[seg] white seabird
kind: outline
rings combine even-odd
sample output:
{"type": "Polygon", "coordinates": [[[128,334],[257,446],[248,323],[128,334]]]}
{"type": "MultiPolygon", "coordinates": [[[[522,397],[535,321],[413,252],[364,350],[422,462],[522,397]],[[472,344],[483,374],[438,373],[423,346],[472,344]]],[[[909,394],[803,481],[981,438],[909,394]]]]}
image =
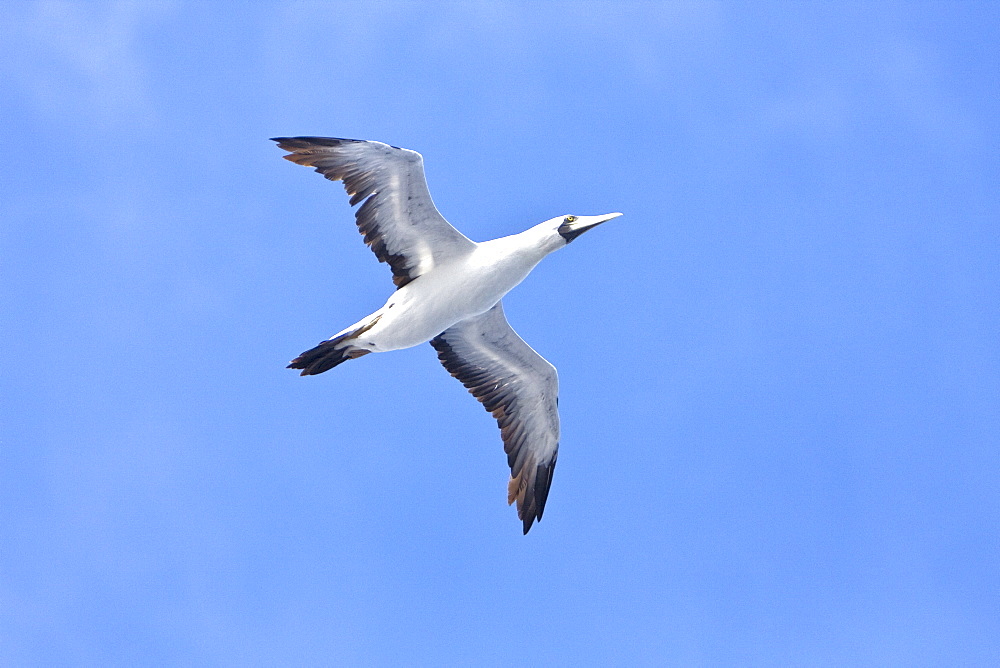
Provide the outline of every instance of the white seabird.
{"type": "Polygon", "coordinates": [[[542,516],[556,462],[559,442],[558,381],[556,369],[522,340],[507,323],[500,300],[548,254],[563,247],[585,231],[623,214],[615,213],[598,216],[558,216],[521,233],[481,243],[473,242],[450,225],[438,212],[427,188],[421,154],[379,142],[321,137],[273,138],[288,153],[284,159],[311,167],[332,181],[343,180],[352,206],[361,203],[356,212],[356,224],[378,260],[390,264],[397,289],[384,306],[294,359],[287,368],[301,369],[301,375],[320,374],[349,359],[372,353],[408,348],[430,341],[447,371],[460,380],[498,421],[511,472],[507,503],[516,502],[524,533],[542,516]]]}

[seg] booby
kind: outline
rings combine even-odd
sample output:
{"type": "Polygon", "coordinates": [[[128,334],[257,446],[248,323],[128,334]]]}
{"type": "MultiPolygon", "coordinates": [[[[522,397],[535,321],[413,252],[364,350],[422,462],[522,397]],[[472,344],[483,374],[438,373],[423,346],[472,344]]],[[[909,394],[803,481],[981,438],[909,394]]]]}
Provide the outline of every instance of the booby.
{"type": "Polygon", "coordinates": [[[319,137],[283,137],[271,139],[287,152],[284,159],[311,167],[331,181],[342,181],[356,212],[356,224],[379,261],[389,264],[397,289],[381,308],[295,358],[287,367],[301,370],[301,375],[318,375],[348,360],[368,354],[408,348],[430,341],[444,367],[472,393],[497,420],[511,472],[508,488],[508,505],[515,502],[525,535],[536,519],[541,520],[556,463],[559,442],[558,381],[556,369],[516,334],[505,318],[501,301],[544,257],[568,244],[586,231],[623,214],[617,213],[595,216],[563,215],[541,223],[521,233],[476,244],[446,222],[430,198],[420,153],[374,141],[319,137]]]}

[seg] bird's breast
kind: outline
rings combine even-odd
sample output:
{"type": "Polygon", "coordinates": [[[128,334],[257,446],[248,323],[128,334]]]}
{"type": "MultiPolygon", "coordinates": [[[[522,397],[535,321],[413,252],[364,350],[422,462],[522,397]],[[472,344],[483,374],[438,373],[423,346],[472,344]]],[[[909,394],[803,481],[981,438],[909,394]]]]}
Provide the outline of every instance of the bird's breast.
{"type": "Polygon", "coordinates": [[[369,335],[378,352],[415,346],[430,340],[456,323],[489,310],[511,289],[523,280],[533,265],[527,266],[522,262],[506,262],[474,254],[463,261],[437,267],[407,284],[395,292],[380,310],[381,318],[369,335]]]}

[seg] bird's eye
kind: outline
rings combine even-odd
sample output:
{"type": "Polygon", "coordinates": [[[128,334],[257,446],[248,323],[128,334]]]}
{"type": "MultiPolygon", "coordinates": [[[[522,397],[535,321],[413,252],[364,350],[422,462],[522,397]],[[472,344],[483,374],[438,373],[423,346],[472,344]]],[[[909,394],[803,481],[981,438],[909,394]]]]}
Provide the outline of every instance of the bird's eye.
{"type": "Polygon", "coordinates": [[[574,222],[577,218],[576,216],[569,216],[564,219],[564,223],[570,223],[574,222]]]}

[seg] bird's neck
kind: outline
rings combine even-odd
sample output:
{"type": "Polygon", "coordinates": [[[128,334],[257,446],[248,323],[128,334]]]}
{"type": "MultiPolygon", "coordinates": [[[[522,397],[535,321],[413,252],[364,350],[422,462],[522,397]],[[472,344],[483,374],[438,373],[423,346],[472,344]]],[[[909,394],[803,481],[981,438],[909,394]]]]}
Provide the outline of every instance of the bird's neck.
{"type": "Polygon", "coordinates": [[[521,233],[480,243],[473,262],[493,277],[498,288],[505,292],[521,282],[541,260],[556,248],[555,244],[550,243],[533,228],[521,233]]]}

